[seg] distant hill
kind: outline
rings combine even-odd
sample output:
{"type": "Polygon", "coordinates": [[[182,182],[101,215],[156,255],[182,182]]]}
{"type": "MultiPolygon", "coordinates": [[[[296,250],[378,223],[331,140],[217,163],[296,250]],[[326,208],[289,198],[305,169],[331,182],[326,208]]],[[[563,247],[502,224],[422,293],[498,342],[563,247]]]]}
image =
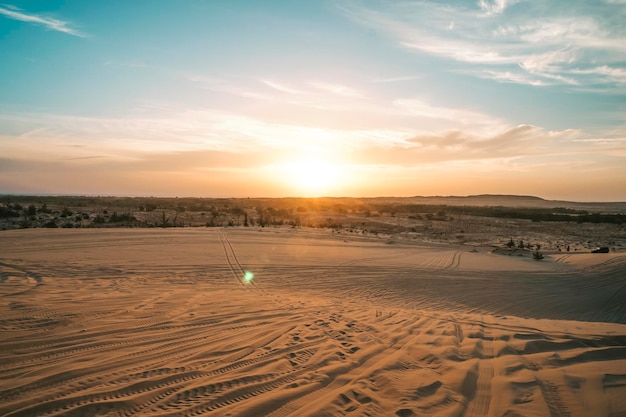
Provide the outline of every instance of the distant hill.
{"type": "Polygon", "coordinates": [[[399,198],[400,201],[407,202],[414,204],[431,204],[457,206],[496,206],[509,207],[532,208],[552,208],[561,207],[579,210],[584,210],[596,212],[618,212],[622,213],[626,212],[626,202],[575,202],[559,200],[548,200],[534,196],[507,195],[489,194],[480,194],[482,195],[459,196],[434,196],[430,197],[418,196],[403,198],[399,198]]]}
{"type": "Polygon", "coordinates": [[[242,205],[247,206],[251,204],[280,205],[284,203],[303,204],[307,203],[334,204],[344,204],[348,205],[359,204],[435,205],[456,206],[500,207],[521,208],[539,208],[543,209],[560,208],[606,213],[626,213],[626,202],[576,202],[557,200],[548,200],[534,196],[522,195],[481,194],[465,196],[423,196],[401,197],[327,197],[313,198],[291,197],[263,198],[208,198],[186,197],[118,197],[70,196],[0,195],[0,205],[4,205],[17,202],[25,205],[46,203],[64,206],[92,207],[105,206],[115,206],[131,208],[135,206],[146,205],[155,205],[161,208],[173,208],[180,205],[197,206],[237,202],[242,205]]]}

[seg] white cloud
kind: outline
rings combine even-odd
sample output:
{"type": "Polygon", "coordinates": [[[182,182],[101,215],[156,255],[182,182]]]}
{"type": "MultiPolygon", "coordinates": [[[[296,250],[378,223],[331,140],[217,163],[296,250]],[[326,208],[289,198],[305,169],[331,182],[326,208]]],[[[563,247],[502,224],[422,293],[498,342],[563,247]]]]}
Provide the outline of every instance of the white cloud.
{"type": "Polygon", "coordinates": [[[575,4],[563,10],[562,3],[553,0],[538,2],[524,2],[523,7],[511,7],[516,0],[481,0],[473,6],[469,3],[458,3],[453,6],[430,1],[365,3],[358,0],[338,0],[343,13],[356,22],[389,36],[403,47],[431,55],[468,64],[464,72],[502,82],[512,82],[537,86],[568,85],[578,88],[597,88],[598,92],[605,91],[606,85],[600,86],[595,83],[614,83],[617,88],[622,85],[620,71],[626,70],[626,29],[619,18],[622,6],[615,2],[575,4]],[[591,77],[577,69],[585,71],[590,68],[610,68],[610,74],[601,74],[598,69],[591,77]]]}
{"type": "Polygon", "coordinates": [[[555,72],[559,70],[562,64],[572,64],[576,58],[576,53],[570,49],[565,50],[548,51],[542,53],[528,54],[527,56],[523,57],[519,65],[530,73],[538,73],[555,72]]]}
{"type": "Polygon", "coordinates": [[[615,83],[619,84],[626,85],[626,69],[622,68],[617,68],[611,67],[607,65],[585,69],[581,69],[577,68],[569,71],[571,74],[591,76],[596,82],[601,83],[615,83]]]}
{"type": "Polygon", "coordinates": [[[40,15],[25,13],[22,9],[12,6],[4,5],[6,6],[0,6],[0,15],[3,15],[11,19],[40,25],[52,30],[65,33],[71,35],[81,37],[85,37],[85,34],[77,30],[70,27],[70,23],[53,18],[40,15]]]}
{"type": "Polygon", "coordinates": [[[478,4],[481,9],[488,15],[499,14],[503,13],[507,7],[518,2],[517,0],[491,0],[493,1],[485,0],[480,0],[478,4]]]}
{"type": "Polygon", "coordinates": [[[566,18],[556,17],[534,21],[526,22],[516,25],[509,29],[509,34],[517,36],[521,40],[531,44],[537,43],[544,44],[565,45],[571,42],[575,42],[580,45],[600,39],[605,39],[607,35],[604,31],[600,29],[598,22],[594,18],[587,16],[575,16],[566,18]]]}
{"type": "Polygon", "coordinates": [[[500,82],[520,84],[536,86],[543,86],[550,85],[544,80],[542,80],[524,73],[511,71],[501,71],[486,69],[477,71],[473,72],[473,74],[481,78],[492,79],[500,82]]]}
{"type": "Polygon", "coordinates": [[[510,64],[518,61],[520,57],[503,55],[497,51],[483,48],[478,45],[467,42],[456,40],[446,40],[434,39],[425,34],[421,36],[415,35],[420,38],[419,42],[403,41],[400,43],[405,47],[418,50],[435,55],[441,55],[459,61],[478,64],[510,64]]]}
{"type": "Polygon", "coordinates": [[[494,161],[506,162],[521,161],[518,165],[535,168],[546,175],[552,174],[555,163],[570,167],[573,159],[587,158],[589,163],[598,165],[608,156],[615,156],[623,154],[624,142],[618,139],[610,140],[605,139],[599,140],[592,136],[587,136],[584,132],[572,129],[550,131],[534,125],[520,125],[512,127],[506,127],[490,133],[478,133],[466,130],[451,130],[439,132],[417,134],[408,138],[404,144],[394,144],[390,146],[370,146],[357,151],[357,159],[368,164],[378,164],[391,166],[418,167],[427,165],[436,166],[451,163],[472,164],[467,167],[468,171],[474,171],[479,164],[490,164],[494,161]],[[536,162],[540,160],[549,162],[536,162]]]}
{"type": "Polygon", "coordinates": [[[441,153],[440,157],[453,160],[503,158],[518,157],[522,155],[535,154],[542,152],[555,140],[560,140],[563,132],[550,137],[551,134],[536,126],[526,125],[521,125],[511,128],[505,129],[490,135],[477,135],[461,131],[452,131],[437,135],[419,135],[409,140],[421,147],[437,151],[441,153]]]}
{"type": "Polygon", "coordinates": [[[394,106],[404,112],[410,115],[428,119],[437,119],[446,121],[448,125],[454,124],[465,129],[472,128],[476,130],[482,130],[486,128],[491,130],[501,128],[507,124],[504,121],[495,117],[470,109],[453,108],[447,107],[435,106],[419,99],[398,99],[393,101],[394,106]]]}
{"type": "Polygon", "coordinates": [[[309,84],[316,88],[325,92],[340,96],[355,98],[365,98],[364,94],[357,90],[353,88],[342,85],[326,83],[322,82],[313,82],[309,84]]]}
{"type": "MultiPolygon", "coordinates": [[[[210,75],[179,73],[177,76],[192,83],[198,87],[212,91],[227,94],[237,98],[267,103],[272,105],[271,109],[282,108],[281,114],[294,116],[312,110],[318,117],[320,112],[338,112],[355,114],[369,113],[388,114],[390,110],[375,103],[361,86],[348,85],[332,80],[307,80],[289,79],[285,81],[252,77],[236,77],[226,76],[220,77],[210,75]]],[[[362,79],[362,84],[371,88],[371,83],[381,83],[413,80],[419,77],[400,77],[402,78],[370,80],[362,79]]],[[[325,122],[317,118],[316,124],[325,122]]],[[[335,114],[333,118],[337,119],[335,114]]]]}
{"type": "Polygon", "coordinates": [[[46,114],[0,115],[0,122],[19,133],[2,137],[2,153],[5,158],[41,160],[60,160],[70,158],[76,159],[97,156],[107,160],[139,160],[151,154],[210,151],[238,154],[261,153],[268,155],[289,151],[300,152],[319,150],[330,153],[374,143],[386,145],[403,142],[410,135],[406,130],[362,129],[329,129],[291,123],[272,122],[252,117],[209,109],[186,110],[178,111],[171,109],[167,116],[151,117],[97,118],[46,114]]]}

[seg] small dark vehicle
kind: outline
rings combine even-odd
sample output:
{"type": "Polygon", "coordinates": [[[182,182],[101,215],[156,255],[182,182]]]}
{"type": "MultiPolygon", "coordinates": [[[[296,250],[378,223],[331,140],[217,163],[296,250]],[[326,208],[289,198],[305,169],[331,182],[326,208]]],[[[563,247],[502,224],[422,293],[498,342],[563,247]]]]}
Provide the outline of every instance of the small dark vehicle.
{"type": "Polygon", "coordinates": [[[597,247],[590,252],[595,253],[609,253],[609,248],[607,247],[597,247]]]}

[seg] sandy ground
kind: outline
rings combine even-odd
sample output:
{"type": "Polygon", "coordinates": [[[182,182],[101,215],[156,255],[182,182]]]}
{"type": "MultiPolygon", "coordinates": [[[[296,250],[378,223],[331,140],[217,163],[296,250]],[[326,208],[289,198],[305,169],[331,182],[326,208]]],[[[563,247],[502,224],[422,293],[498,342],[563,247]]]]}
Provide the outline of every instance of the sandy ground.
{"type": "Polygon", "coordinates": [[[488,248],[419,243],[394,243],[332,234],[327,230],[281,229],[147,229],[20,230],[0,232],[0,415],[7,416],[305,416],[551,416],[626,416],[626,254],[554,253],[542,261],[493,253],[488,248]]]}

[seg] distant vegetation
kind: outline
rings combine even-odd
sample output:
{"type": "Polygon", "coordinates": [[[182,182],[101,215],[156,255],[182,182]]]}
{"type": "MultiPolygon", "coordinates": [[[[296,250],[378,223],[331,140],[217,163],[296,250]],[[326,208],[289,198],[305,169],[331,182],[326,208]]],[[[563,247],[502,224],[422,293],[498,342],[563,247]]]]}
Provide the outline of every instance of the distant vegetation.
{"type": "Polygon", "coordinates": [[[463,215],[498,218],[519,219],[525,219],[537,222],[566,222],[589,223],[603,223],[622,224],[626,223],[626,213],[606,213],[590,212],[586,210],[579,210],[562,207],[558,207],[549,209],[537,208],[513,208],[498,206],[457,206],[435,205],[421,205],[394,206],[396,211],[424,213],[448,213],[454,215],[463,215]]]}
{"type": "MultiPolygon", "coordinates": [[[[61,227],[65,228],[86,227],[236,227],[261,227],[279,225],[337,228],[358,226],[363,229],[375,224],[380,232],[395,231],[401,226],[390,226],[388,222],[377,222],[381,218],[403,218],[415,224],[450,221],[456,217],[469,216],[506,219],[518,219],[541,222],[607,223],[620,225],[626,223],[626,212],[594,211],[568,207],[547,208],[433,204],[406,204],[413,198],[273,198],[181,198],[129,197],[75,197],[53,196],[0,196],[0,229],[42,227],[61,227]]],[[[432,198],[437,202],[443,198],[432,198]]]]}

